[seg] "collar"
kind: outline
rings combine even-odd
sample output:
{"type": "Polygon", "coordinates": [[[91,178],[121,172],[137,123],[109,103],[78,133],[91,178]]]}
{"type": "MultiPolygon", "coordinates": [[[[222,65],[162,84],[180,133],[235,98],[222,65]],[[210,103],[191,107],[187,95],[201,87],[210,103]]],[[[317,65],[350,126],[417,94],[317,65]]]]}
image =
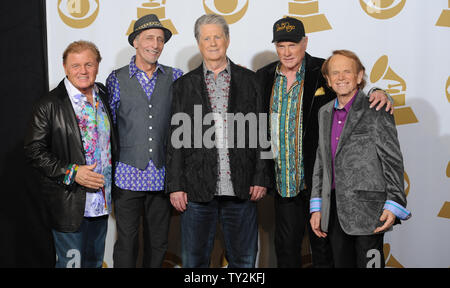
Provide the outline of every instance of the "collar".
{"type": "MultiPolygon", "coordinates": [[[[302,61],[302,63],[299,68],[297,72],[296,73],[296,78],[299,80],[303,78],[304,78],[305,69],[306,65],[306,54],[302,61]]],[[[281,62],[279,62],[276,66],[276,71],[275,69],[276,76],[286,76],[282,73],[281,68],[281,62]]]]}
{"type": "Polygon", "coordinates": [[[355,99],[357,94],[359,93],[359,89],[358,89],[350,101],[341,109],[338,108],[339,106],[338,98],[335,99],[334,108],[334,110],[344,110],[348,113],[355,99]]]}
{"type": "MultiPolygon", "coordinates": [[[[78,105],[81,100],[87,102],[87,97],[82,93],[69,81],[67,77],[65,77],[64,82],[66,90],[70,99],[73,103],[78,105]]],[[[96,103],[99,90],[99,89],[96,84],[94,84],[93,91],[93,97],[94,103],[96,103]]]]}
{"type": "MultiPolygon", "coordinates": [[[[135,60],[136,56],[134,54],[131,59],[129,65],[129,77],[132,78],[137,72],[141,72],[145,74],[145,72],[138,68],[135,62],[135,60]]],[[[159,70],[160,71],[163,73],[165,73],[164,69],[163,69],[162,65],[157,62],[156,63],[156,67],[155,72],[159,70]]]]}
{"type": "MultiPolygon", "coordinates": [[[[228,57],[227,58],[227,64],[224,70],[220,72],[219,73],[219,74],[224,71],[228,73],[230,76],[231,74],[230,61],[228,57]]],[[[202,64],[203,68],[203,72],[205,79],[208,73],[212,73],[214,72],[208,69],[207,68],[204,62],[202,64]]]]}

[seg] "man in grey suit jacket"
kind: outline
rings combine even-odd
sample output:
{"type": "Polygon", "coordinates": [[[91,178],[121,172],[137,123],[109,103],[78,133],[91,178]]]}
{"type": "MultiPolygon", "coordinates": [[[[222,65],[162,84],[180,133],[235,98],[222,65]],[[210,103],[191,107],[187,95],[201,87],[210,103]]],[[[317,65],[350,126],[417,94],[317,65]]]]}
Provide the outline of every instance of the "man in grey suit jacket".
{"type": "Polygon", "coordinates": [[[404,192],[404,177],[403,160],[393,116],[385,112],[370,109],[363,92],[365,68],[354,53],[346,50],[338,50],[323,65],[322,72],[328,84],[337,93],[337,98],[322,107],[319,112],[319,143],[314,170],[310,207],[312,229],[318,237],[330,237],[335,267],[384,267],[383,244],[384,233],[394,224],[409,218],[411,214],[406,208],[406,196],[404,192]]]}

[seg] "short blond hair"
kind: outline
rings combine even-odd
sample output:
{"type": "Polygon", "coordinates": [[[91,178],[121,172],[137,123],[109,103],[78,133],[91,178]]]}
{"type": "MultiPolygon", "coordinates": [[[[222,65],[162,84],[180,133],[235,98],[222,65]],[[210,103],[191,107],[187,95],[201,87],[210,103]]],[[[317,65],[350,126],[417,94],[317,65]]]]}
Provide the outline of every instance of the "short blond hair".
{"type": "Polygon", "coordinates": [[[96,55],[96,59],[98,63],[100,63],[102,59],[102,58],[98,49],[96,45],[92,42],[83,40],[79,40],[79,41],[72,42],[72,43],[68,45],[63,54],[63,64],[67,63],[66,62],[67,56],[72,53],[81,53],[81,52],[86,50],[90,50],[96,55]]]}
{"type": "Polygon", "coordinates": [[[357,85],[358,89],[362,89],[365,87],[366,83],[366,79],[365,68],[359,58],[354,52],[347,50],[334,50],[332,54],[323,64],[321,70],[322,74],[326,79],[327,77],[329,72],[328,68],[330,60],[333,56],[338,55],[344,56],[353,60],[354,60],[355,64],[356,64],[357,74],[361,71],[363,71],[364,75],[360,84],[357,85]]]}

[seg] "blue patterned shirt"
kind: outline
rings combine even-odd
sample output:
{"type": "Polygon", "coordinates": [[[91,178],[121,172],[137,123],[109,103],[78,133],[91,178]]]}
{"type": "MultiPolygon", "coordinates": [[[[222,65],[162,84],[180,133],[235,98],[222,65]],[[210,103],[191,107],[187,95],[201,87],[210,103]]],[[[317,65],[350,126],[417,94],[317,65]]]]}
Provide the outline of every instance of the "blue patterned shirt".
{"type": "MultiPolygon", "coordinates": [[[[116,162],[116,168],[114,180],[116,185],[117,186],[122,189],[136,191],[157,191],[164,190],[165,166],[158,170],[151,159],[144,171],[137,168],[120,162],[116,162]]],[[[129,74],[130,78],[135,76],[149,99],[153,93],[158,75],[160,73],[166,73],[161,65],[157,62],[157,67],[151,78],[149,79],[146,73],[137,67],[135,63],[135,55],[131,59],[129,66],[129,74]]],[[[116,124],[116,112],[120,104],[120,86],[114,70],[107,78],[106,83],[110,96],[110,105],[114,123],[116,124]]],[[[173,82],[184,74],[180,69],[173,68],[173,82]]]]}

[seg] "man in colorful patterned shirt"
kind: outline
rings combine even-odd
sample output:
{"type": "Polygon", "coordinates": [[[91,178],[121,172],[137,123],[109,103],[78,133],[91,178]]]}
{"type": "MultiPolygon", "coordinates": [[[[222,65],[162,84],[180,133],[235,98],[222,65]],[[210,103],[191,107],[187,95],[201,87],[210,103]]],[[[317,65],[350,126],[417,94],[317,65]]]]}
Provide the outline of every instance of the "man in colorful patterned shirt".
{"type": "Polygon", "coordinates": [[[167,196],[164,192],[165,172],[165,148],[168,137],[172,96],[172,83],[184,73],[180,70],[163,65],[157,62],[166,42],[170,39],[172,34],[169,29],[163,27],[156,15],[150,14],[142,17],[136,21],[133,32],[129,36],[128,40],[130,45],[136,49],[136,55],[131,58],[130,64],[112,72],[107,79],[106,84],[110,93],[110,105],[119,137],[119,156],[115,171],[114,181],[115,185],[114,194],[115,215],[118,234],[113,253],[114,267],[136,267],[138,247],[138,232],[140,217],[143,213],[144,256],[143,267],[161,267],[168,245],[168,234],[171,211],[171,207],[167,196]]]}
{"type": "Polygon", "coordinates": [[[97,47],[92,43],[85,41],[77,41],[69,45],[63,55],[63,64],[67,77],[35,106],[30,126],[25,139],[25,152],[28,162],[41,173],[41,186],[52,220],[52,229],[57,257],[56,267],[67,268],[73,267],[102,268],[107,228],[108,215],[111,211],[112,155],[114,151],[114,133],[111,128],[111,117],[107,103],[107,89],[101,84],[95,82],[101,57],[97,47]]]}

